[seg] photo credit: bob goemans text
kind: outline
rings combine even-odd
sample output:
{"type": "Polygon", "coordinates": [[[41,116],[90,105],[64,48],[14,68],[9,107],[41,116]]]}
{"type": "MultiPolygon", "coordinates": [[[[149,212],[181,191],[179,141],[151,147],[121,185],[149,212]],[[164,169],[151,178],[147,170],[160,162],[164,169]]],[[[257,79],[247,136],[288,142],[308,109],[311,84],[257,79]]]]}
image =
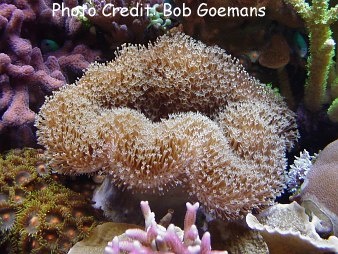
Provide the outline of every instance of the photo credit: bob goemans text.
{"type": "MultiPolygon", "coordinates": [[[[184,3],[181,7],[175,7],[168,3],[164,3],[161,7],[161,11],[165,17],[187,17],[193,15],[197,15],[201,17],[207,16],[212,17],[264,17],[266,8],[267,7],[210,7],[205,3],[199,4],[197,8],[193,10],[184,3]]],[[[118,15],[124,17],[130,16],[134,17],[149,16],[151,15],[152,6],[139,3],[132,7],[117,7],[110,3],[104,4],[99,10],[89,4],[85,4],[79,8],[70,8],[58,3],[53,3],[52,12],[53,10],[53,16],[57,15],[61,11],[61,16],[72,16],[76,17],[83,16],[94,16],[98,15],[106,17],[113,17],[118,15]]]]}

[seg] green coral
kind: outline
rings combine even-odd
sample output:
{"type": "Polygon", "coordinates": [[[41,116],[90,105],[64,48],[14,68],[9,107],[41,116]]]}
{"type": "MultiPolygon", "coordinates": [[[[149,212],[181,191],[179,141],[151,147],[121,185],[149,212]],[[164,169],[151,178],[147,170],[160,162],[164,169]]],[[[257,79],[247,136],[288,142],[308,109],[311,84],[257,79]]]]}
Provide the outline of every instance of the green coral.
{"type": "Polygon", "coordinates": [[[266,84],[266,86],[267,88],[272,90],[275,95],[280,96],[281,96],[280,93],[280,91],[278,87],[273,87],[272,83],[270,83],[266,84]]]}
{"type": "Polygon", "coordinates": [[[75,7],[71,10],[75,13],[77,13],[76,19],[77,18],[86,28],[87,26],[87,28],[91,26],[91,24],[87,17],[85,16],[85,12],[88,7],[88,5],[87,7],[85,3],[84,5],[81,6],[81,5],[75,7]]]}
{"type": "Polygon", "coordinates": [[[86,236],[97,223],[96,219],[93,216],[93,208],[87,202],[83,196],[68,189],[54,180],[51,174],[46,173],[45,162],[41,151],[33,149],[25,149],[23,150],[12,150],[0,159],[0,248],[10,253],[67,253],[71,246],[86,236]]]}
{"type": "Polygon", "coordinates": [[[307,28],[309,33],[310,49],[309,48],[310,54],[307,65],[308,71],[308,76],[305,89],[305,95],[304,102],[306,107],[313,112],[320,110],[325,96],[328,80],[329,72],[333,65],[334,48],[335,44],[330,27],[334,22],[338,20],[338,5],[337,5],[329,9],[329,0],[313,0],[311,5],[304,0],[285,0],[285,2],[291,4],[303,19],[307,28]]]}
{"type": "Polygon", "coordinates": [[[154,27],[157,29],[162,28],[160,29],[167,30],[169,26],[171,26],[172,23],[170,18],[165,16],[164,16],[163,12],[162,12],[158,10],[161,6],[159,4],[155,4],[154,7],[153,5],[149,11],[149,17],[148,17],[150,22],[147,28],[154,27]]]}
{"type": "Polygon", "coordinates": [[[332,103],[328,110],[328,115],[331,121],[336,122],[338,122],[338,98],[336,98],[332,103]]]}

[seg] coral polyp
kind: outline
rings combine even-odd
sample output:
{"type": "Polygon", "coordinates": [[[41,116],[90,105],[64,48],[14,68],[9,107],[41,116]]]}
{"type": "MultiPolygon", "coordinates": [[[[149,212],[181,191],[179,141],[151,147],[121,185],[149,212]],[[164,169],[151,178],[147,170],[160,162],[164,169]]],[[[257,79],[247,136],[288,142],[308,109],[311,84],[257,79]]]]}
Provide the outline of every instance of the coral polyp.
{"type": "Polygon", "coordinates": [[[62,185],[54,180],[50,174],[40,174],[38,170],[37,165],[45,164],[40,155],[40,151],[32,149],[26,149],[24,150],[12,150],[0,159],[0,248],[4,249],[5,253],[67,253],[70,247],[87,235],[93,227],[97,224],[97,220],[93,216],[93,208],[87,204],[87,200],[81,195],[66,188],[62,185]]]}
{"type": "Polygon", "coordinates": [[[39,217],[38,216],[39,210],[39,206],[40,204],[36,202],[32,202],[32,204],[29,208],[24,210],[24,211],[19,213],[18,222],[19,225],[20,223],[20,227],[29,235],[31,235],[37,232],[38,230],[38,228],[41,223],[41,221],[39,217]]]}
{"type": "Polygon", "coordinates": [[[45,219],[46,223],[52,225],[56,225],[60,223],[62,223],[63,217],[61,212],[57,209],[54,208],[52,209],[46,213],[46,217],[45,219]]]}
{"type": "MultiPolygon", "coordinates": [[[[13,228],[14,226],[15,218],[16,216],[14,207],[10,205],[6,204],[1,205],[0,203],[0,232],[3,233],[13,228]]],[[[1,240],[0,242],[1,244],[1,240]]]]}

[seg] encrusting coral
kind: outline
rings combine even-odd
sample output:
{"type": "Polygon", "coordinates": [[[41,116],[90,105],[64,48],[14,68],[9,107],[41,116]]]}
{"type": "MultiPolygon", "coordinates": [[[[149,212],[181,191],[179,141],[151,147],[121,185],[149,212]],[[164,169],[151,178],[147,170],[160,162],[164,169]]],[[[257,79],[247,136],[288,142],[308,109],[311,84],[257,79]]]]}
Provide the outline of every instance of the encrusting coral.
{"type": "Polygon", "coordinates": [[[71,246],[86,236],[92,228],[96,226],[98,221],[94,216],[94,210],[83,196],[68,189],[53,180],[50,174],[46,170],[46,166],[41,151],[30,149],[23,150],[12,150],[4,156],[0,158],[0,240],[1,250],[7,253],[67,253],[71,246]]]}
{"type": "Polygon", "coordinates": [[[229,253],[252,254],[267,254],[269,253],[267,245],[258,231],[251,230],[243,220],[229,221],[226,222],[218,220],[214,220],[208,223],[208,232],[210,232],[212,240],[212,245],[213,249],[226,249],[229,253]]]}
{"type": "Polygon", "coordinates": [[[270,254],[281,254],[286,253],[295,254],[310,253],[308,254],[325,253],[337,253],[338,249],[338,237],[332,236],[327,239],[323,239],[317,234],[315,229],[314,220],[310,221],[309,216],[305,213],[305,209],[295,202],[288,204],[280,204],[270,207],[257,216],[251,214],[247,214],[246,221],[250,228],[258,231],[262,235],[268,246],[270,254]]]}
{"type": "Polygon", "coordinates": [[[116,59],[106,64],[94,64],[90,66],[84,76],[74,84],[68,86],[53,94],[42,107],[36,121],[38,140],[46,149],[46,156],[51,159],[50,163],[54,169],[66,174],[79,174],[97,172],[108,174],[119,186],[136,191],[161,194],[177,185],[183,185],[189,194],[198,200],[209,214],[226,219],[238,218],[254,208],[259,209],[273,203],[274,198],[283,191],[285,180],[283,172],[286,166],[285,149],[291,149],[298,136],[294,115],[286,106],[282,98],[267,87],[248,75],[238,61],[216,46],[209,47],[181,33],[177,32],[160,37],[154,45],[142,46],[125,46],[116,53],[116,59]]]}
{"type": "Polygon", "coordinates": [[[88,254],[90,253],[95,254],[104,253],[104,250],[107,245],[107,243],[111,241],[111,239],[122,234],[127,230],[133,228],[133,229],[138,228],[142,229],[144,227],[134,224],[121,223],[111,222],[106,222],[97,226],[90,232],[89,236],[78,242],[71,248],[67,254],[88,254]]]}

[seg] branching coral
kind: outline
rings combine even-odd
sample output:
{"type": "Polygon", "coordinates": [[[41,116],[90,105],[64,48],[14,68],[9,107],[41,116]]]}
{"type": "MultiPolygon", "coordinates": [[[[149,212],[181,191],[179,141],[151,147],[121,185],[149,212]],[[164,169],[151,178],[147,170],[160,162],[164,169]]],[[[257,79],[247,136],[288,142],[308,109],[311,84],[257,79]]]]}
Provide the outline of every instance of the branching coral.
{"type": "Polygon", "coordinates": [[[161,225],[156,223],[155,219],[155,215],[150,209],[148,202],[141,201],[141,207],[145,221],[145,230],[137,229],[129,229],[122,235],[118,237],[117,236],[111,241],[105,249],[105,254],[117,254],[121,252],[124,253],[145,253],[149,254],[166,252],[167,253],[185,254],[194,253],[206,254],[209,253],[222,253],[227,254],[227,251],[211,251],[210,233],[205,232],[201,240],[199,237],[195,223],[197,210],[200,204],[196,203],[193,205],[186,203],[187,209],[184,222],[184,230],[181,229],[171,224],[166,228],[161,225]]]}
{"type": "MultiPolygon", "coordinates": [[[[34,1],[20,0],[3,0],[2,3],[12,4],[16,6],[18,9],[22,10],[25,17],[29,22],[33,21],[37,21],[41,25],[42,23],[47,24],[51,24],[56,27],[63,29],[66,29],[69,34],[75,34],[79,28],[80,22],[77,26],[73,23],[76,22],[76,18],[67,15],[63,15],[61,10],[52,10],[52,5],[55,1],[47,0],[38,0],[34,1]]],[[[78,4],[78,0],[63,0],[64,6],[67,8],[73,8],[78,4]]]]}
{"type": "Polygon", "coordinates": [[[41,167],[45,167],[42,152],[32,149],[25,150],[13,150],[0,159],[0,242],[2,250],[11,253],[67,253],[70,247],[85,236],[98,222],[93,215],[93,209],[87,204],[87,200],[81,195],[67,189],[61,185],[53,181],[51,176],[41,171],[41,167]]]}
{"type": "Polygon", "coordinates": [[[335,66],[332,66],[328,80],[330,95],[332,102],[327,112],[330,120],[334,122],[338,122],[338,63],[337,59],[338,55],[338,49],[336,46],[336,57],[335,66]]]}
{"type": "Polygon", "coordinates": [[[312,1],[312,5],[303,0],[286,0],[285,2],[291,4],[304,20],[309,33],[310,47],[310,54],[308,62],[308,77],[305,89],[305,95],[304,102],[307,108],[313,111],[319,111],[323,102],[326,90],[329,72],[333,63],[332,59],[334,55],[334,49],[335,43],[332,37],[332,33],[329,26],[338,19],[338,5],[337,5],[329,9],[329,0],[320,0],[312,1]]]}
{"type": "Polygon", "coordinates": [[[338,122],[338,98],[334,99],[334,100],[330,106],[328,110],[328,115],[331,121],[336,122],[338,122]]]}
{"type": "Polygon", "coordinates": [[[318,154],[310,155],[308,151],[304,149],[304,150],[305,151],[301,152],[299,157],[295,156],[295,158],[294,162],[290,167],[289,171],[287,175],[287,184],[288,190],[292,193],[296,192],[304,181],[308,172],[310,169],[318,154]]]}
{"type": "Polygon", "coordinates": [[[174,33],[160,38],[155,45],[144,46],[128,46],[117,52],[116,60],[106,64],[93,64],[76,84],[68,86],[50,97],[42,107],[36,122],[39,143],[46,147],[46,154],[51,160],[51,165],[60,172],[68,174],[79,174],[100,171],[110,175],[118,185],[135,191],[161,193],[176,185],[183,185],[192,196],[198,199],[210,214],[224,218],[237,218],[254,208],[260,208],[273,203],[274,198],[282,192],[285,182],[283,171],[286,167],[285,150],[291,148],[298,134],[293,113],[288,110],[283,100],[270,89],[248,75],[238,61],[217,47],[208,47],[180,33],[174,33]]]}
{"type": "Polygon", "coordinates": [[[22,24],[25,17],[24,12],[13,5],[1,4],[1,10],[0,15],[5,19],[7,24],[1,37],[3,38],[1,45],[5,50],[6,54],[0,54],[0,73],[3,86],[1,100],[1,106],[0,110],[4,112],[0,122],[0,131],[5,127],[18,126],[34,122],[34,114],[29,107],[29,96],[28,89],[34,86],[41,86],[50,91],[59,88],[65,83],[65,79],[59,69],[56,59],[51,57],[44,63],[41,52],[38,48],[33,48],[29,41],[20,37],[22,24]]]}
{"type": "MultiPolygon", "coordinates": [[[[66,83],[67,74],[65,70],[71,67],[80,66],[81,70],[87,67],[89,63],[86,57],[88,53],[81,57],[77,54],[92,51],[87,47],[82,46],[82,51],[72,52],[74,45],[67,51],[62,47],[58,52],[58,56],[50,54],[44,54],[39,47],[43,37],[51,33],[47,30],[59,30],[61,35],[56,35],[67,38],[66,25],[67,21],[67,17],[62,17],[60,12],[53,16],[51,7],[52,1],[47,0],[29,1],[16,0],[12,1],[7,0],[0,3],[0,92],[0,128],[1,140],[4,136],[4,142],[0,145],[0,149],[8,149],[14,147],[31,146],[36,143],[33,131],[33,125],[35,114],[42,103],[46,94],[50,94],[52,90],[57,90],[66,83]],[[38,32],[36,27],[39,27],[38,32]]],[[[72,6],[75,1],[67,1],[66,6],[72,6]]]]}

